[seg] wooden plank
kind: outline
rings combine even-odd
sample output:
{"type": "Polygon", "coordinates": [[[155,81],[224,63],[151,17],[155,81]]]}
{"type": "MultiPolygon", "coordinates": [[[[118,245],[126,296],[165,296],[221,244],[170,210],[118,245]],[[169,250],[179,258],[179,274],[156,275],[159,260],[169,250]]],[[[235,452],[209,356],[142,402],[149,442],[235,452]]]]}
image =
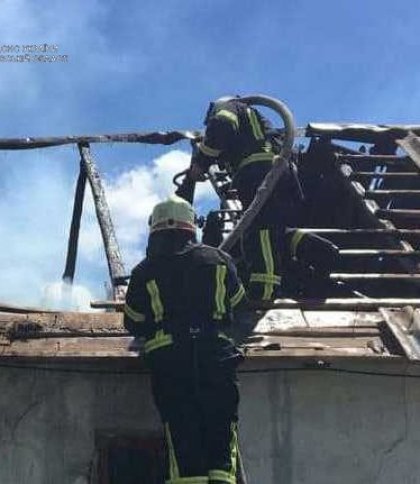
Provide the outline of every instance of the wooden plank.
{"type": "Polygon", "coordinates": [[[157,144],[170,145],[185,139],[189,140],[193,140],[198,138],[202,135],[200,131],[174,131],[164,132],[160,131],[158,132],[140,132],[120,134],[88,135],[55,137],[36,137],[14,138],[6,138],[0,139],[0,149],[7,150],[40,148],[65,145],[70,144],[105,143],[113,143],[117,142],[128,143],[134,143],[157,144]]]}
{"type": "MultiPolygon", "coordinates": [[[[268,301],[252,302],[249,305],[251,309],[259,310],[280,309],[322,310],[350,310],[375,311],[380,307],[399,307],[408,305],[420,307],[420,298],[415,298],[329,298],[325,299],[278,299],[273,302],[268,301]]],[[[95,308],[102,308],[122,310],[125,303],[112,301],[92,301],[91,306],[95,308]]]]}
{"type": "Polygon", "coordinates": [[[65,268],[64,272],[62,277],[64,281],[72,283],[74,278],[77,256],[80,226],[86,183],[86,171],[83,162],[80,162],[80,170],[77,182],[75,194],[72,218],[69,237],[65,268]]]}
{"type": "Polygon", "coordinates": [[[30,313],[26,314],[4,313],[0,313],[0,330],[8,329],[11,325],[24,324],[32,324],[41,326],[43,330],[82,330],[94,332],[100,330],[110,331],[123,329],[123,314],[115,312],[99,312],[82,313],[72,312],[30,313]]]}
{"type": "Polygon", "coordinates": [[[16,313],[20,314],[27,313],[49,313],[54,312],[50,310],[46,310],[39,308],[37,308],[22,306],[13,305],[8,303],[1,303],[0,301],[0,312],[16,313]]]}
{"type": "Polygon", "coordinates": [[[390,179],[414,181],[418,181],[420,173],[416,172],[388,172],[380,173],[373,171],[352,171],[349,175],[351,179],[381,178],[386,179],[390,179]]]}
{"type": "MultiPolygon", "coordinates": [[[[393,250],[414,250],[411,245],[405,247],[404,241],[410,241],[417,249],[420,242],[420,230],[415,228],[409,229],[397,229],[391,224],[392,228],[372,229],[335,229],[331,228],[313,229],[306,229],[305,233],[313,232],[334,242],[343,250],[348,249],[373,249],[380,250],[384,249],[393,250]]],[[[384,222],[389,224],[389,221],[384,222]]]]}
{"type": "Polygon", "coordinates": [[[293,328],[307,328],[308,326],[300,310],[298,309],[287,309],[283,310],[268,310],[258,322],[254,329],[254,333],[268,333],[276,331],[280,331],[289,330],[293,328]]]}
{"type": "MultiPolygon", "coordinates": [[[[380,335],[380,331],[377,326],[373,327],[335,327],[332,326],[328,327],[324,327],[312,328],[308,327],[284,329],[278,328],[264,331],[264,336],[276,336],[300,338],[306,338],[312,340],[322,338],[351,338],[372,337],[380,335]]],[[[254,331],[255,333],[260,334],[260,331],[254,331]]]]}
{"type": "MultiPolygon", "coordinates": [[[[320,344],[311,347],[307,346],[300,347],[298,346],[285,346],[280,349],[273,349],[273,345],[268,345],[265,347],[249,348],[248,357],[263,356],[273,359],[282,358],[295,358],[310,357],[314,358],[319,362],[321,358],[352,358],[355,360],[362,358],[377,357],[382,354],[374,351],[368,347],[363,346],[357,347],[330,347],[320,344]]],[[[392,357],[388,354],[384,353],[383,356],[392,357]]]]}
{"type": "Polygon", "coordinates": [[[420,209],[382,209],[378,208],[375,212],[378,217],[385,218],[389,218],[395,221],[403,221],[407,219],[414,220],[420,220],[420,209]]]}
{"type": "Polygon", "coordinates": [[[332,139],[340,140],[355,141],[367,143],[376,143],[380,144],[384,141],[398,137],[403,137],[410,131],[419,132],[420,127],[416,125],[375,125],[363,123],[310,123],[307,127],[306,132],[307,136],[315,136],[332,139]]]}
{"type": "Polygon", "coordinates": [[[381,321],[383,321],[383,317],[377,312],[351,311],[335,311],[332,310],[328,311],[304,311],[304,316],[307,323],[311,329],[332,327],[349,328],[355,329],[356,328],[376,328],[381,321]]]}
{"type": "Polygon", "coordinates": [[[60,358],[64,357],[91,358],[124,357],[138,357],[137,350],[131,351],[130,348],[133,341],[131,337],[125,337],[103,338],[94,337],[92,338],[71,338],[65,339],[61,338],[41,339],[36,339],[24,341],[14,341],[11,345],[0,347],[0,358],[8,356],[22,357],[29,356],[41,358],[60,358]]]}
{"type": "MultiPolygon", "coordinates": [[[[355,208],[358,206],[364,215],[364,225],[379,228],[390,228],[394,229],[395,227],[390,220],[382,220],[381,215],[387,211],[382,211],[377,203],[373,200],[364,198],[365,188],[359,182],[351,181],[348,184],[350,191],[350,196],[352,196],[355,208]]],[[[351,168],[344,170],[344,166],[341,166],[340,172],[344,180],[349,181],[349,175],[352,171],[351,168]]],[[[406,272],[411,272],[409,263],[410,261],[403,260],[399,263],[406,269],[406,272]]],[[[391,244],[400,247],[398,248],[405,249],[404,245],[401,240],[397,239],[391,244]]],[[[410,251],[414,250],[412,246],[406,241],[406,246],[410,251]]],[[[394,221],[394,216],[386,216],[383,218],[394,221]]],[[[387,247],[391,249],[395,247],[387,247]]]]}
{"type": "MultiPolygon", "coordinates": [[[[379,189],[375,190],[368,190],[365,192],[367,196],[373,195],[374,196],[378,195],[387,196],[419,196],[420,194],[420,190],[412,189],[388,189],[386,190],[379,189]]],[[[419,176],[418,174],[419,178],[420,180],[420,174],[419,176]]]]}
{"type": "Polygon", "coordinates": [[[273,358],[270,351],[262,352],[249,352],[249,356],[239,368],[239,372],[255,371],[262,370],[268,371],[283,370],[299,368],[306,368],[308,372],[315,371],[321,371],[330,369],[333,372],[353,373],[370,374],[405,374],[413,375],[420,374],[420,364],[412,363],[408,365],[405,357],[396,355],[373,353],[367,355],[363,354],[356,357],[342,353],[331,355],[323,353],[321,359],[319,352],[312,350],[299,350],[299,352],[292,350],[285,350],[279,353],[277,358],[273,358]]]}
{"type": "Polygon", "coordinates": [[[415,164],[419,170],[420,168],[420,138],[412,132],[408,132],[410,133],[404,138],[396,141],[399,146],[401,146],[415,164]]]}
{"type": "Polygon", "coordinates": [[[381,164],[381,162],[406,162],[408,157],[403,157],[395,155],[377,155],[355,154],[338,154],[338,157],[341,163],[343,160],[350,161],[372,161],[377,164],[381,164]]]}
{"type": "Polygon", "coordinates": [[[420,307],[420,299],[408,298],[368,298],[364,299],[360,298],[328,298],[324,300],[305,299],[307,300],[283,299],[278,299],[273,302],[260,302],[255,304],[255,309],[295,309],[308,310],[352,310],[377,311],[379,307],[402,307],[407,305],[420,307]]]}
{"type": "Polygon", "coordinates": [[[392,310],[381,308],[380,311],[388,327],[403,350],[407,358],[411,361],[420,361],[420,346],[419,341],[416,335],[410,335],[409,328],[411,324],[411,319],[410,312],[403,309],[399,310],[392,310]]]}
{"type": "Polygon", "coordinates": [[[340,256],[349,257],[365,257],[369,258],[374,257],[378,258],[379,257],[395,258],[402,257],[420,257],[420,251],[416,250],[412,251],[401,250],[397,249],[381,249],[341,249],[339,252],[340,256]]]}
{"type": "Polygon", "coordinates": [[[270,343],[279,343],[281,348],[305,348],[328,349],[337,349],[346,348],[353,349],[363,348],[368,353],[372,351],[368,344],[376,335],[379,344],[380,340],[377,333],[372,337],[371,335],[363,336],[356,336],[351,338],[347,337],[332,336],[328,337],[326,336],[316,337],[308,336],[299,337],[287,335],[275,336],[270,336],[264,337],[264,343],[262,342],[259,344],[270,343]]]}
{"type": "Polygon", "coordinates": [[[396,190],[398,189],[392,190],[393,189],[387,190],[381,190],[366,190],[364,194],[366,198],[369,198],[381,201],[387,200],[391,199],[395,201],[396,200],[410,199],[411,201],[415,200],[416,201],[420,200],[420,190],[412,190],[408,189],[404,190],[396,190]]]}
{"type": "Polygon", "coordinates": [[[368,237],[372,235],[415,235],[420,236],[420,229],[408,229],[386,228],[375,228],[371,229],[367,228],[342,229],[332,228],[309,228],[297,227],[293,230],[299,229],[303,233],[311,233],[328,236],[329,235],[335,235],[352,236],[357,235],[364,236],[368,237]]]}
{"type": "MultiPolygon", "coordinates": [[[[76,332],[85,335],[111,336],[115,333],[125,332],[122,322],[123,315],[119,313],[106,313],[65,313],[20,315],[4,313],[0,313],[0,332],[8,330],[12,325],[31,324],[39,326],[38,337],[44,337],[48,335],[61,334],[65,336],[70,336],[76,332]]],[[[372,326],[381,318],[374,313],[343,311],[306,312],[304,317],[299,309],[267,311],[257,324],[254,331],[262,333],[279,329],[282,330],[308,327],[308,323],[313,326],[346,326],[363,325],[372,326]]]]}
{"type": "Polygon", "coordinates": [[[420,273],[415,274],[397,273],[388,274],[382,273],[363,273],[359,274],[349,273],[333,273],[329,276],[333,280],[370,280],[393,281],[399,280],[406,281],[413,281],[420,280],[420,273]]]}
{"type": "MultiPolygon", "coordinates": [[[[11,345],[0,347],[0,358],[12,356],[17,357],[58,358],[98,358],[121,357],[138,357],[138,348],[132,345],[133,341],[131,337],[95,338],[71,338],[65,339],[57,338],[22,341],[14,341],[11,345]]],[[[373,351],[368,343],[375,337],[338,338],[328,337],[313,338],[309,337],[281,337],[267,336],[263,341],[247,344],[247,347],[263,351],[276,348],[279,353],[285,350],[308,350],[323,351],[332,354],[339,352],[368,355],[373,351]]]]}
{"type": "MultiPolygon", "coordinates": [[[[349,159],[348,155],[344,158],[338,159],[338,163],[344,164],[349,163],[353,167],[354,171],[370,171],[374,170],[376,166],[388,166],[392,168],[398,169],[402,171],[407,172],[417,173],[417,169],[411,162],[410,158],[392,157],[394,156],[386,157],[381,155],[373,157],[365,157],[367,156],[356,157],[349,159]]],[[[380,174],[377,175],[380,177],[380,174]]]]}
{"type": "MultiPolygon", "coordinates": [[[[319,350],[309,349],[285,349],[281,351],[255,351],[251,349],[247,352],[245,361],[239,366],[238,373],[246,373],[256,371],[265,371],[294,369],[298,368],[310,372],[314,370],[336,370],[377,373],[382,374],[394,373],[399,374],[420,375],[420,364],[413,362],[408,365],[405,357],[398,355],[391,355],[387,353],[351,354],[340,352],[333,354],[323,351],[321,356],[319,350]]],[[[41,370],[83,373],[83,372],[105,374],[112,373],[145,374],[149,372],[142,358],[137,358],[132,355],[125,357],[109,357],[105,358],[95,357],[63,357],[59,358],[30,356],[5,356],[0,359],[1,368],[18,368],[23,370],[36,368],[41,370]]]]}
{"type": "MultiPolygon", "coordinates": [[[[381,353],[376,352],[369,348],[360,347],[354,348],[326,348],[316,347],[292,348],[286,347],[280,350],[272,350],[268,348],[254,348],[250,347],[247,351],[245,362],[239,368],[239,372],[256,367],[261,364],[260,369],[266,369],[277,366],[281,368],[290,367],[299,367],[302,363],[304,368],[311,369],[318,367],[322,369],[327,362],[332,365],[341,361],[350,364],[365,364],[369,362],[378,362],[382,365],[375,370],[386,372],[386,367],[381,366],[385,363],[401,362],[402,357],[385,352],[381,353]]],[[[136,352],[132,351],[126,352],[110,347],[105,351],[98,351],[95,355],[91,353],[88,346],[83,353],[57,354],[54,348],[45,347],[42,355],[37,352],[32,353],[28,351],[24,354],[17,351],[13,342],[12,349],[5,353],[0,346],[0,364],[3,368],[8,366],[25,368],[25,366],[70,371],[83,372],[85,368],[89,371],[98,371],[111,372],[116,371],[120,372],[145,370],[144,365],[136,352]]]]}
{"type": "Polygon", "coordinates": [[[378,323],[384,320],[380,313],[351,311],[305,311],[289,309],[268,310],[255,327],[253,332],[260,334],[282,334],[295,335],[306,334],[304,335],[323,333],[327,335],[331,332],[336,332],[341,334],[345,334],[361,330],[377,330],[378,323]]]}

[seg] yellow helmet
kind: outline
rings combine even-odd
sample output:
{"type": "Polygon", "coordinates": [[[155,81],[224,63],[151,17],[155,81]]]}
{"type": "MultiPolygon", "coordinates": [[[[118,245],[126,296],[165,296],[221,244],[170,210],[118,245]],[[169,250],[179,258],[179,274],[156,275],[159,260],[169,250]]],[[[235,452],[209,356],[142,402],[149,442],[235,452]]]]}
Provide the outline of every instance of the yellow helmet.
{"type": "Polygon", "coordinates": [[[196,232],[195,215],[193,208],[190,203],[180,197],[173,195],[167,200],[156,205],[149,220],[150,229],[150,233],[152,233],[163,230],[185,230],[195,233],[196,232]]]}

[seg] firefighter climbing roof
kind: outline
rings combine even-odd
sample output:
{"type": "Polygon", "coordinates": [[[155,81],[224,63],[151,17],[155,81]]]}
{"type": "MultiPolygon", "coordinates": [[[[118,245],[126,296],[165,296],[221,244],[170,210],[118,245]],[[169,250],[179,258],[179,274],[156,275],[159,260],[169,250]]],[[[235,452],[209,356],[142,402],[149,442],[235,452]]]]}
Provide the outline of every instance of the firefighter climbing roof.
{"type": "MultiPolygon", "coordinates": [[[[338,248],[338,256],[332,271],[323,271],[319,279],[320,260],[308,258],[306,266],[293,265],[292,276],[301,275],[306,284],[291,278],[287,293],[274,302],[260,302],[259,307],[280,309],[376,311],[380,308],[401,308],[407,305],[418,306],[419,283],[420,233],[418,226],[420,215],[420,185],[419,181],[420,153],[420,126],[311,123],[305,128],[295,128],[288,110],[275,100],[261,96],[249,96],[246,101],[258,105],[263,104],[275,109],[286,121],[286,125],[273,127],[273,133],[280,140],[276,160],[280,162],[285,159],[295,167],[293,175],[304,194],[303,208],[291,229],[299,231],[299,238],[309,234],[319,236],[338,248]]],[[[122,309],[128,275],[120,253],[99,171],[90,148],[96,143],[144,143],[169,145],[187,139],[195,144],[202,139],[203,133],[197,130],[107,135],[46,138],[0,139],[0,149],[11,150],[52,147],[67,144],[78,145],[81,158],[81,170],[77,185],[64,276],[67,281],[72,281],[75,273],[78,239],[85,185],[89,183],[93,193],[113,290],[108,301],[92,301],[93,308],[122,309]]],[[[207,174],[222,204],[201,224],[211,229],[208,237],[234,253],[240,245],[242,227],[246,224],[241,205],[234,191],[229,189],[230,173],[213,165],[207,174]]],[[[52,313],[2,304],[3,314],[44,314],[40,320],[46,322],[52,313]]],[[[5,316],[6,331],[20,331],[10,328],[10,316],[5,316]]],[[[112,312],[99,318],[113,320],[112,312]]],[[[112,328],[120,316],[116,313],[112,328]]],[[[48,324],[41,331],[50,331],[48,324]]],[[[276,166],[283,168],[287,165],[280,163],[276,166]]],[[[75,321],[81,320],[75,314],[75,321]]]]}

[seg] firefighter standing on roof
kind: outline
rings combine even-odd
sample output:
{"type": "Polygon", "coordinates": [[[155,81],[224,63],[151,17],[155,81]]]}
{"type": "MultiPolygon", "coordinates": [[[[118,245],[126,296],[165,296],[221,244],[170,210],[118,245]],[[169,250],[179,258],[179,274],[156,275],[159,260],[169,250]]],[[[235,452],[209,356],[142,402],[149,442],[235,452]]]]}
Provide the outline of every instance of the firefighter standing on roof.
{"type": "MultiPolygon", "coordinates": [[[[253,227],[244,238],[243,249],[248,268],[247,283],[247,295],[253,300],[271,300],[280,294],[282,281],[281,276],[287,272],[290,259],[297,260],[307,266],[315,265],[322,268],[327,274],[335,264],[338,249],[328,241],[318,236],[286,228],[297,225],[298,214],[303,200],[301,189],[292,165],[288,165],[274,191],[259,213],[253,227]]],[[[231,187],[236,189],[244,210],[248,208],[255,196],[258,188],[271,169],[277,147],[272,136],[270,123],[254,108],[243,102],[240,98],[224,97],[210,104],[205,120],[206,128],[204,138],[198,146],[198,150],[193,157],[189,176],[196,180],[202,180],[210,165],[216,163],[224,166],[233,178],[231,187]]]]}
{"type": "Polygon", "coordinates": [[[195,215],[190,204],[181,198],[174,196],[154,208],[150,222],[150,233],[146,257],[132,272],[126,299],[124,325],[131,334],[145,338],[145,353],[152,375],[152,386],[154,399],[164,424],[168,458],[167,479],[168,484],[234,483],[237,463],[237,420],[238,392],[236,382],[236,367],[242,356],[226,333],[233,320],[233,313],[244,301],[245,291],[238,277],[230,256],[218,249],[196,243],[195,215]]]}
{"type": "MultiPolygon", "coordinates": [[[[197,153],[192,160],[191,176],[199,181],[212,163],[222,162],[233,177],[232,188],[236,189],[244,210],[248,208],[255,196],[257,189],[272,166],[274,156],[273,147],[268,135],[269,124],[258,111],[237,98],[226,97],[210,104],[205,121],[206,129],[203,141],[199,144],[197,153]]],[[[247,288],[248,296],[252,299],[271,300],[278,294],[281,281],[281,260],[280,249],[284,227],[287,223],[286,217],[291,210],[284,205],[290,202],[290,197],[279,197],[277,191],[260,211],[257,224],[245,240],[244,249],[249,271],[247,288]]]]}

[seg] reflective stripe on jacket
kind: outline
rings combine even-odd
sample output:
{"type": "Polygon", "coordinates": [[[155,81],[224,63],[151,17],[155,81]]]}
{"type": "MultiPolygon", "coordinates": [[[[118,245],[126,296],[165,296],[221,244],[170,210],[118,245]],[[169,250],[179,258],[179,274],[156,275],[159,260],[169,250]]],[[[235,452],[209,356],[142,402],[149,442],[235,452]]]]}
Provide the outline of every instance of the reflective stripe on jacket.
{"type": "Polygon", "coordinates": [[[146,353],[172,344],[190,336],[191,329],[217,334],[232,322],[232,310],[240,304],[245,295],[245,291],[237,275],[236,270],[230,256],[215,248],[199,244],[188,243],[182,250],[172,255],[159,257],[147,257],[133,270],[127,292],[124,316],[124,325],[132,335],[146,337],[145,349],[146,353]]]}
{"type": "Polygon", "coordinates": [[[252,163],[263,161],[272,160],[274,156],[271,143],[267,139],[267,129],[269,124],[257,110],[238,100],[231,100],[221,105],[208,119],[204,139],[199,145],[199,149],[193,160],[206,172],[209,166],[217,161],[223,161],[229,168],[233,175],[240,169],[252,163]]]}

